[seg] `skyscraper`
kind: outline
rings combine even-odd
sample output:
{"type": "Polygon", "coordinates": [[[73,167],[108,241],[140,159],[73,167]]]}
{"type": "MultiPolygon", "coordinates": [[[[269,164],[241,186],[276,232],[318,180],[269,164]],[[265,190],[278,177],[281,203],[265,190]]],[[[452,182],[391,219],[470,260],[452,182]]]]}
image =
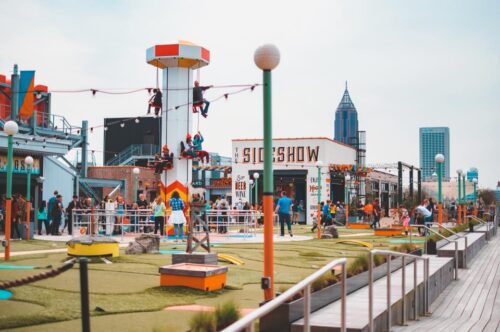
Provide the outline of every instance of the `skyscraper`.
{"type": "Polygon", "coordinates": [[[422,180],[426,181],[432,178],[433,173],[437,172],[437,166],[435,160],[436,154],[440,153],[445,156],[445,160],[443,164],[443,181],[449,181],[450,177],[450,150],[449,127],[425,127],[419,129],[420,159],[420,167],[422,171],[422,180]]]}
{"type": "Polygon", "coordinates": [[[346,86],[344,94],[341,101],[338,106],[335,114],[334,135],[334,139],[343,143],[353,145],[357,145],[358,135],[358,124],[357,111],[350,97],[347,86],[347,81],[346,86]]]}

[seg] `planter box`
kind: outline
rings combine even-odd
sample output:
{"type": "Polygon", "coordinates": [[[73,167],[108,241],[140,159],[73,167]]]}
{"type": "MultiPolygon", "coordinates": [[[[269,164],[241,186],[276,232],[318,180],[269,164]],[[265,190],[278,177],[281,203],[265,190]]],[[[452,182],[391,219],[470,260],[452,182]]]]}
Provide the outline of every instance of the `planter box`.
{"type": "MultiPolygon", "coordinates": [[[[303,297],[291,302],[283,304],[264,317],[260,318],[260,331],[277,332],[290,332],[291,323],[302,318],[304,314],[303,309],[303,297]]],[[[331,303],[340,299],[341,283],[336,283],[311,294],[311,313],[331,303]]],[[[363,272],[347,279],[346,291],[347,295],[352,293],[368,285],[368,271],[363,272]]],[[[374,282],[386,275],[387,267],[387,262],[374,268],[373,275],[374,282]]],[[[402,267],[402,259],[398,258],[391,261],[391,270],[392,272],[402,267]]],[[[422,250],[417,250],[411,254],[422,255],[422,250]]],[[[413,262],[413,259],[408,259],[406,263],[407,265],[413,262]]]]}

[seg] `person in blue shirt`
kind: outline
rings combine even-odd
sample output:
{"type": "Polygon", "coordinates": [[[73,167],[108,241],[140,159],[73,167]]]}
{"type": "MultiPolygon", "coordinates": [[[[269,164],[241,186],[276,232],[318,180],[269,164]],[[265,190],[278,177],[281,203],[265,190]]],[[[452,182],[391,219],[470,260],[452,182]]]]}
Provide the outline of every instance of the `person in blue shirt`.
{"type": "Polygon", "coordinates": [[[51,226],[52,218],[52,211],[56,204],[57,199],[56,198],[58,194],[58,190],[54,191],[54,195],[49,199],[47,207],[48,216],[47,217],[47,221],[51,226]]]}
{"type": "Polygon", "coordinates": [[[292,202],[291,199],[286,196],[286,192],[282,190],[281,194],[281,198],[278,200],[275,212],[278,213],[279,217],[280,226],[281,232],[281,236],[284,236],[284,225],[286,222],[288,230],[290,236],[293,237],[292,231],[291,228],[291,222],[290,215],[292,202]]]}

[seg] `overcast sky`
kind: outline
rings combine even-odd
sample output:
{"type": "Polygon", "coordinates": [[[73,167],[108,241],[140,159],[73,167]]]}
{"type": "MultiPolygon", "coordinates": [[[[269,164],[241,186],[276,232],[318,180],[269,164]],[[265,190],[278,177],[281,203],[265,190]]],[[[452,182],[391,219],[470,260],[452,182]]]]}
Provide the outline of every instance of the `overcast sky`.
{"type": "MultiPolygon", "coordinates": [[[[273,116],[275,137],[333,136],[334,112],[342,96],[346,79],[359,117],[360,129],[367,131],[368,163],[401,161],[419,165],[418,128],[424,126],[450,126],[452,174],[458,168],[466,169],[475,165],[479,170],[480,187],[494,187],[500,178],[500,2],[495,0],[445,1],[426,0],[410,1],[235,1],[38,1],[0,0],[0,21],[4,27],[0,47],[0,73],[10,75],[15,62],[23,69],[36,69],[36,83],[48,85],[50,89],[91,88],[139,88],[155,85],[155,68],[145,63],[145,50],[150,46],[182,39],[198,43],[211,51],[211,64],[200,71],[202,84],[235,84],[260,82],[261,74],[252,61],[255,47],[267,42],[275,43],[281,51],[281,63],[273,73],[273,116]]],[[[260,88],[251,93],[246,92],[210,105],[210,117],[200,125],[206,140],[205,149],[230,156],[232,138],[260,137],[262,130],[262,96],[260,88]]],[[[87,118],[91,126],[102,124],[104,117],[138,116],[145,114],[148,95],[144,93],[121,96],[53,93],[53,113],[64,115],[75,125],[87,118]]],[[[90,135],[91,149],[103,151],[102,129],[90,135]]],[[[212,99],[226,91],[210,89],[205,96],[212,99]]]]}

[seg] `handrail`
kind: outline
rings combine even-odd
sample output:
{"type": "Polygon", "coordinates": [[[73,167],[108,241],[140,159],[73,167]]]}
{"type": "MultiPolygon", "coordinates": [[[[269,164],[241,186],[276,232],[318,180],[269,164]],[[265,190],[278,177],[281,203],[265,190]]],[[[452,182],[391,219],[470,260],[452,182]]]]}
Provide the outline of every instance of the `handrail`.
{"type": "Polygon", "coordinates": [[[428,310],[428,290],[429,268],[429,257],[420,257],[420,256],[393,251],[376,249],[369,250],[369,274],[368,278],[369,296],[369,308],[368,312],[369,316],[369,331],[374,332],[373,301],[373,277],[374,255],[381,254],[387,257],[387,310],[387,322],[388,326],[387,330],[390,331],[392,322],[391,311],[391,257],[393,256],[402,257],[402,325],[406,325],[406,303],[405,299],[406,291],[406,258],[414,258],[414,270],[413,272],[414,284],[413,288],[414,292],[414,296],[413,300],[414,304],[414,315],[415,321],[418,317],[418,299],[417,264],[417,260],[424,260],[424,314],[427,314],[428,310]]]}
{"type": "Polygon", "coordinates": [[[310,299],[311,293],[311,284],[317,279],[327,272],[332,270],[337,266],[342,266],[341,275],[342,273],[341,290],[341,326],[340,331],[345,332],[346,330],[346,282],[347,278],[346,269],[346,257],[334,260],[296,284],[286,291],[258,308],[223,330],[223,332],[235,332],[243,330],[249,332],[253,331],[253,322],[267,314],[285,302],[294,295],[304,290],[304,331],[310,331],[310,307],[311,303],[310,299]]]}
{"type": "Polygon", "coordinates": [[[468,239],[466,235],[462,235],[455,232],[449,228],[441,224],[437,223],[433,223],[433,225],[439,225],[437,226],[443,228],[451,233],[456,236],[460,238],[464,238],[465,245],[464,254],[464,261],[463,268],[466,269],[467,267],[467,253],[468,243],[468,239]]]}
{"type": "MultiPolygon", "coordinates": [[[[449,243],[455,243],[455,274],[454,279],[458,281],[458,241],[456,240],[451,240],[443,236],[443,235],[424,225],[409,225],[409,227],[414,228],[423,228],[437,235],[448,242],[449,243]]],[[[410,243],[412,243],[412,233],[410,230],[410,243]]],[[[425,247],[427,247],[427,235],[425,238],[425,247]]]]}
{"type": "Polygon", "coordinates": [[[466,219],[467,217],[469,218],[482,224],[482,225],[486,225],[486,226],[488,233],[490,229],[490,225],[489,222],[486,222],[479,218],[473,215],[466,215],[466,219]]]}

